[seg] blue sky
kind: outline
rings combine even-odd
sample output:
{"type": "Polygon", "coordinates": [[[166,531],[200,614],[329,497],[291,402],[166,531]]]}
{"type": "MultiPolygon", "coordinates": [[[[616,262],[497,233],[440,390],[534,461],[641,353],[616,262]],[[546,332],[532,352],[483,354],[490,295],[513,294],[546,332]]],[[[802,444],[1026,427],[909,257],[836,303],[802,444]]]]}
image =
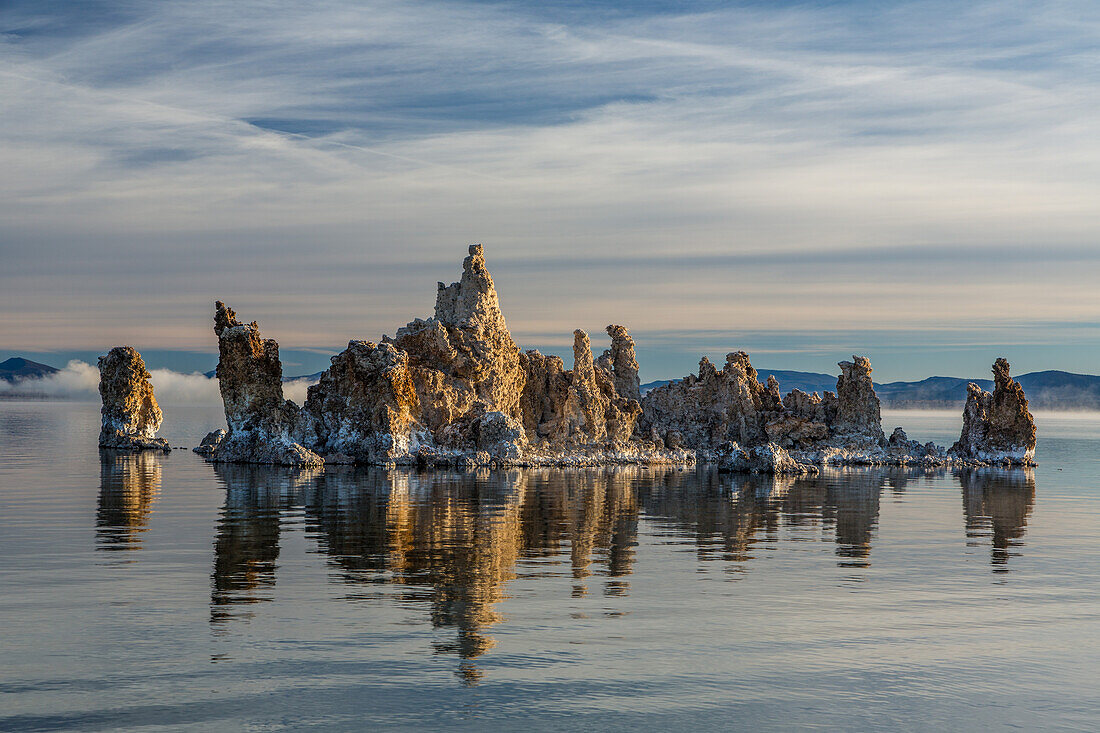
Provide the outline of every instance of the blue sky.
{"type": "Polygon", "coordinates": [[[351,338],[375,339],[432,310],[436,280],[455,280],[468,242],[483,242],[511,329],[520,345],[567,354],[572,330],[624,322],[637,339],[645,378],[676,376],[695,368],[699,356],[745,348],[759,366],[826,371],[853,352],[869,355],[881,380],[941,375],[982,376],[995,356],[1007,355],[1017,372],[1051,368],[1100,373],[1100,8],[1095,3],[669,2],[27,2],[8,0],[0,12],[0,355],[38,355],[53,362],[126,342],[155,355],[154,365],[191,369],[216,348],[209,326],[213,299],[224,299],[281,343],[296,371],[314,371],[351,338]]]}

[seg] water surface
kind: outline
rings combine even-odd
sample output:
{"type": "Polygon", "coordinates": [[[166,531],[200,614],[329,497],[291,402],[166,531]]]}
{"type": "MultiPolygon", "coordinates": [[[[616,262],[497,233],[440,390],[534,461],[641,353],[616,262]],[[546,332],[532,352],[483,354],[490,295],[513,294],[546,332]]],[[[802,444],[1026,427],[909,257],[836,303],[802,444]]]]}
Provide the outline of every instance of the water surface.
{"type": "MultiPolygon", "coordinates": [[[[17,730],[436,729],[635,729],[645,726],[703,729],[1096,729],[1100,714],[1096,641],[1099,617],[1100,417],[1041,415],[1038,469],[916,473],[894,470],[846,470],[800,480],[720,475],[708,470],[641,469],[426,472],[341,467],[315,470],[209,465],[188,451],[132,456],[97,451],[98,406],[86,404],[0,402],[0,652],[0,728],[17,730]]],[[[190,447],[222,421],[216,408],[168,407],[164,437],[190,447]]],[[[949,443],[958,433],[959,415],[886,413],[884,426],[904,425],[912,438],[949,443]]]]}

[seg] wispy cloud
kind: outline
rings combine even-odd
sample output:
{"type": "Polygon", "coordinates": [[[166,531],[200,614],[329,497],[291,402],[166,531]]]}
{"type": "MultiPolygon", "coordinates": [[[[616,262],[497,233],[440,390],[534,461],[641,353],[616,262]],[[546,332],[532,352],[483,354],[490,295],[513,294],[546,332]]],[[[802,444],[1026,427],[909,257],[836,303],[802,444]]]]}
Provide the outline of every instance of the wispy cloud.
{"type": "Polygon", "coordinates": [[[681,9],[678,4],[574,6],[569,10],[524,3],[430,2],[329,2],[312,3],[8,3],[0,14],[0,275],[0,349],[101,348],[128,341],[190,349],[212,348],[209,303],[220,296],[290,347],[338,347],[350,337],[374,338],[431,309],[432,282],[453,279],[466,242],[484,241],[514,331],[520,341],[623,321],[642,333],[751,325],[786,335],[791,349],[807,330],[830,329],[878,339],[888,329],[919,336],[930,349],[951,346],[935,334],[961,321],[976,343],[1014,323],[1029,329],[1053,320],[1087,324],[1100,320],[1093,284],[1100,275],[1100,79],[1100,12],[1092,3],[830,3],[681,9]]]}

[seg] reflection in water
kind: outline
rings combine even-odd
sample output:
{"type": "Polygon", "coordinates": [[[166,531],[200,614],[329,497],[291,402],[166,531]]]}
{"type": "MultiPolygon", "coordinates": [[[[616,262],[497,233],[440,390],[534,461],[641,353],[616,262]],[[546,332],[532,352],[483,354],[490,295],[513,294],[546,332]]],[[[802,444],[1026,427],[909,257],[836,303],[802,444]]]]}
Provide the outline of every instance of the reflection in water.
{"type": "MultiPolygon", "coordinates": [[[[280,511],[290,505],[292,494],[316,474],[316,470],[278,469],[258,466],[215,464],[215,473],[226,488],[226,500],[218,521],[214,546],[215,556],[212,578],[211,621],[217,623],[233,617],[235,606],[270,600],[269,590],[275,583],[276,563],[279,553],[280,511]]],[[[249,618],[252,614],[246,613],[239,616],[249,618]]]]}
{"type": "Polygon", "coordinates": [[[503,619],[493,606],[505,598],[504,584],[515,577],[517,561],[559,554],[564,542],[569,542],[574,577],[581,581],[591,575],[592,555],[605,553],[609,581],[605,593],[620,594],[628,587],[619,579],[630,572],[637,529],[637,509],[627,484],[602,471],[573,472],[564,484],[560,472],[522,471],[459,473],[443,472],[418,473],[351,469],[328,471],[318,480],[305,512],[321,548],[341,571],[341,581],[351,584],[386,583],[411,587],[398,600],[428,603],[433,626],[457,629],[456,641],[436,645],[437,652],[456,653],[464,662],[459,671],[468,681],[476,681],[482,672],[471,662],[496,643],[484,631],[503,619]]]}
{"type": "Polygon", "coordinates": [[[841,559],[839,565],[849,567],[866,567],[870,565],[871,540],[879,517],[881,493],[885,482],[883,473],[878,471],[846,471],[842,481],[829,483],[826,501],[826,511],[831,511],[835,517],[837,554],[841,559]]]}
{"type": "Polygon", "coordinates": [[[984,468],[956,471],[962,487],[966,533],[968,538],[992,537],[991,563],[994,571],[1008,571],[1007,564],[1011,548],[1024,545],[1021,539],[1025,534],[1027,521],[1034,503],[1035,491],[1034,471],[1030,468],[984,468]]]}
{"type": "MultiPolygon", "coordinates": [[[[693,470],[627,467],[581,470],[530,470],[455,472],[332,467],[310,471],[254,466],[216,466],[215,471],[228,490],[217,530],[210,616],[215,623],[234,617],[234,606],[269,599],[278,560],[281,512],[303,506],[307,531],[334,570],[333,581],[358,589],[349,597],[371,597],[380,585],[389,586],[385,597],[426,609],[434,628],[454,630],[453,638],[435,645],[435,651],[459,656],[461,677],[474,683],[482,674],[475,661],[495,644],[490,628],[504,620],[497,609],[516,573],[555,573],[567,557],[573,597],[586,597],[595,578],[602,578],[604,596],[627,595],[636,555],[641,514],[663,535],[691,542],[699,560],[727,562],[732,572],[741,572],[758,551],[775,549],[780,539],[832,542],[839,567],[868,567],[884,488],[901,496],[913,472],[902,469],[829,470],[810,478],[724,475],[706,467],[693,470]]],[[[962,474],[969,529],[991,516],[996,558],[1021,532],[1034,495],[1033,480],[1023,484],[989,474],[962,474]]]]}
{"type": "Polygon", "coordinates": [[[776,543],[782,525],[794,530],[833,529],[841,567],[868,567],[872,537],[878,522],[880,498],[884,486],[890,485],[896,493],[903,491],[908,475],[904,470],[826,470],[820,476],[805,478],[754,475],[746,476],[719,474],[712,469],[702,468],[695,472],[670,472],[656,476],[645,504],[647,514],[670,521],[677,533],[690,532],[695,534],[701,560],[718,558],[729,562],[742,563],[753,558],[754,549],[761,543],[776,543]]]}
{"type": "Polygon", "coordinates": [[[100,451],[100,488],[96,518],[96,527],[97,550],[121,550],[140,549],[140,536],[147,528],[148,519],[160,489],[161,481],[160,457],[152,451],[132,453],[104,449],[100,451]]]}

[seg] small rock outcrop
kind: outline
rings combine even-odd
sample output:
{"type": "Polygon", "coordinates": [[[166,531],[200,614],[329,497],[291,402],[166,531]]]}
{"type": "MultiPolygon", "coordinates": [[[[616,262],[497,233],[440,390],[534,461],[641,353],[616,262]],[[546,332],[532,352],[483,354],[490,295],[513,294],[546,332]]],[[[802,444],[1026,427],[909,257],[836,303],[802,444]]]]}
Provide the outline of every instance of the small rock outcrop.
{"type": "Polygon", "coordinates": [[[417,452],[421,443],[432,440],[419,422],[421,407],[410,370],[408,354],[389,343],[376,344],[365,341],[350,341],[347,349],[332,358],[330,368],[323,373],[319,383],[309,388],[306,401],[298,417],[295,437],[304,445],[332,460],[335,456],[366,463],[388,463],[417,452]]]}
{"type": "Polygon", "coordinates": [[[785,449],[774,443],[743,448],[735,443],[731,443],[719,449],[716,461],[719,472],[786,475],[796,476],[817,475],[820,470],[815,466],[798,462],[785,449]]]}
{"type": "Polygon", "coordinates": [[[779,416],[782,406],[777,383],[772,387],[761,385],[745,351],[727,354],[725,366],[719,372],[705,355],[700,362],[698,375],[692,375],[650,391],[642,402],[644,414],[643,428],[647,431],[654,429],[666,443],[681,443],[693,449],[715,449],[731,441],[745,446],[768,443],[766,426],[771,419],[779,416]]]}
{"type": "Polygon", "coordinates": [[[871,374],[872,370],[868,358],[854,355],[851,362],[845,361],[838,364],[842,371],[837,383],[837,406],[836,415],[831,427],[833,433],[853,441],[865,441],[874,445],[883,445],[886,441],[881,424],[880,402],[874,390],[871,374]]]}
{"type": "Polygon", "coordinates": [[[207,434],[200,443],[200,445],[192,449],[192,451],[205,457],[211,456],[215,450],[225,437],[228,432],[224,429],[218,429],[207,434]]]}
{"type": "Polygon", "coordinates": [[[957,458],[977,464],[1033,465],[1036,442],[1036,430],[1034,420],[1028,409],[1028,402],[1021,386],[1011,378],[1009,362],[999,357],[993,365],[994,389],[992,393],[986,392],[974,383],[969,383],[967,398],[963,413],[963,426],[960,438],[951,448],[951,453],[957,458]]]}
{"type": "Polygon", "coordinates": [[[836,393],[826,392],[824,398],[795,389],[782,398],[778,381],[771,375],[763,385],[744,351],[729,354],[721,372],[704,357],[700,363],[699,373],[650,391],[642,400],[644,415],[640,431],[662,441],[668,446],[681,445],[697,451],[703,459],[715,461],[727,471],[797,473],[791,462],[801,465],[918,465],[929,468],[945,465],[950,460],[943,448],[908,440],[902,431],[887,441],[882,430],[880,404],[872,383],[870,361],[861,356],[841,363],[836,393]]]}
{"type": "Polygon", "coordinates": [[[298,466],[323,464],[321,457],[291,439],[291,433],[296,423],[298,408],[294,403],[284,399],[282,389],[282,369],[277,341],[263,338],[256,323],[242,324],[232,309],[219,301],[215,303],[214,332],[219,341],[219,361],[216,372],[223,401],[228,429],[226,434],[211,451],[209,459],[215,462],[272,464],[298,466]]]}
{"type": "Polygon", "coordinates": [[[574,332],[573,369],[565,372],[561,359],[532,350],[524,353],[525,386],[520,402],[523,425],[529,440],[534,445],[567,447],[623,444],[631,440],[642,409],[637,398],[624,396],[616,387],[620,383],[629,391],[638,392],[638,381],[633,342],[623,326],[608,326],[613,339],[612,346],[598,361],[594,360],[588,335],[579,329],[574,332]]]}
{"type": "Polygon", "coordinates": [[[163,416],[155,397],[150,375],[140,354],[133,348],[120,345],[98,359],[100,374],[99,390],[102,400],[102,425],[99,441],[100,448],[128,450],[153,450],[170,451],[170,447],[166,440],[157,438],[156,434],[162,424],[163,416]]]}

